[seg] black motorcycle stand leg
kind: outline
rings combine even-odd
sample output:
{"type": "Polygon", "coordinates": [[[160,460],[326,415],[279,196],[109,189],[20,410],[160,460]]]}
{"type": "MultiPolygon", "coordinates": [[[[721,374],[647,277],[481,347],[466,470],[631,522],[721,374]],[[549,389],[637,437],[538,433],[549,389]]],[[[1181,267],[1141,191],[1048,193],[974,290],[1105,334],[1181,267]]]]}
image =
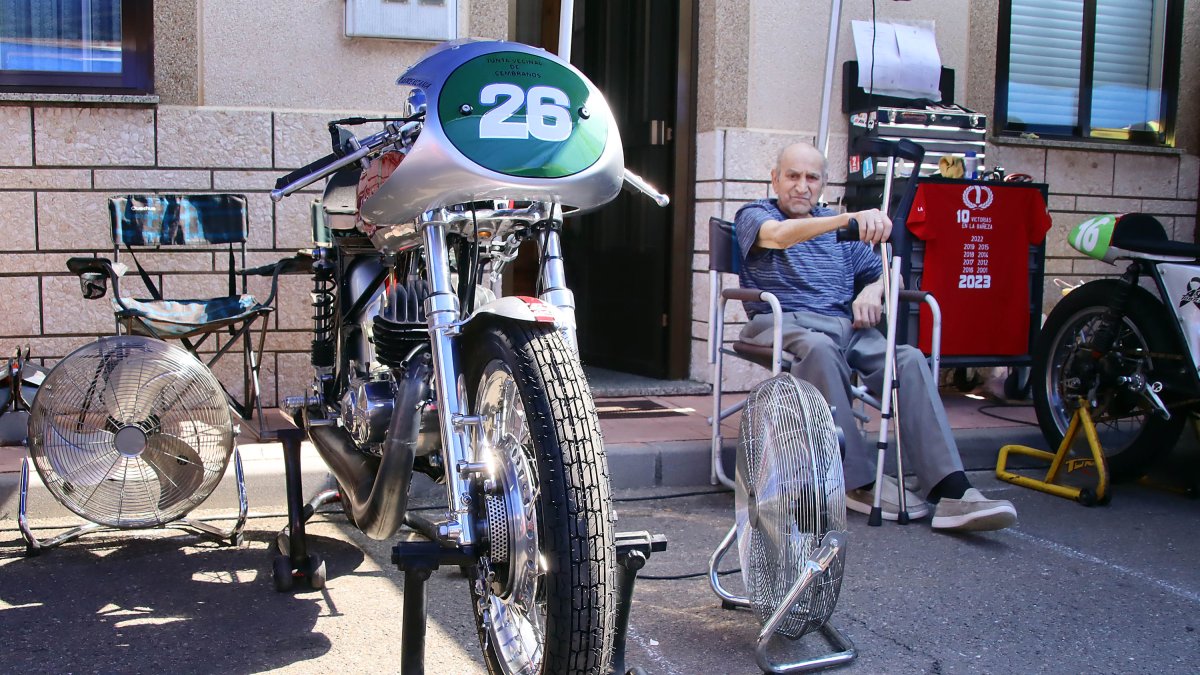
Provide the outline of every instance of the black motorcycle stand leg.
{"type": "Polygon", "coordinates": [[[324,588],[326,579],[326,566],[317,554],[308,554],[305,523],[313,510],[304,508],[300,453],[305,432],[299,429],[280,429],[279,438],[282,443],[285,474],[285,487],[288,510],[288,534],[286,551],[280,546],[280,551],[274,556],[272,570],[276,591],[285,592],[292,589],[296,579],[305,580],[314,591],[324,588]]]}
{"type": "Polygon", "coordinates": [[[665,551],[667,547],[667,539],[662,535],[652,535],[645,531],[616,533],[618,599],[616,610],[616,626],[611,671],[612,675],[642,675],[645,671],[636,667],[626,671],[625,656],[628,627],[634,588],[638,572],[646,563],[651,553],[665,551]]]}
{"type": "Polygon", "coordinates": [[[401,675],[424,675],[424,657],[427,617],[426,583],[434,570],[443,565],[454,566],[470,566],[476,564],[475,557],[468,549],[444,547],[421,534],[410,530],[403,530],[400,534],[400,539],[393,548],[392,561],[404,573],[402,629],[400,668],[401,675]]]}

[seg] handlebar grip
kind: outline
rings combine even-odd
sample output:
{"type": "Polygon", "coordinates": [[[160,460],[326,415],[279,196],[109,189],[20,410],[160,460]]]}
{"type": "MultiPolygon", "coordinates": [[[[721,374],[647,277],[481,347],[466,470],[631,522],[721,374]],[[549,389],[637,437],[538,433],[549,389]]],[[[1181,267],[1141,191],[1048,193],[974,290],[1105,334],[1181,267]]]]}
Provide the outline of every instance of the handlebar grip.
{"type": "Polygon", "coordinates": [[[625,185],[634,189],[651,198],[659,207],[666,207],[670,202],[669,196],[659,192],[641,177],[628,170],[625,170],[623,180],[625,185]]]}
{"type": "Polygon", "coordinates": [[[917,163],[922,162],[926,151],[923,146],[909,139],[905,138],[894,140],[870,136],[862,136],[855,143],[855,150],[861,154],[902,158],[917,163]]]}
{"type": "Polygon", "coordinates": [[[282,190],[290,184],[295,181],[311,174],[331,163],[339,159],[338,155],[331,153],[283,176],[276,181],[275,186],[275,190],[282,190]]]}
{"type": "Polygon", "coordinates": [[[850,218],[847,225],[836,230],[836,241],[841,242],[856,241],[860,239],[859,224],[855,218],[850,218]]]}

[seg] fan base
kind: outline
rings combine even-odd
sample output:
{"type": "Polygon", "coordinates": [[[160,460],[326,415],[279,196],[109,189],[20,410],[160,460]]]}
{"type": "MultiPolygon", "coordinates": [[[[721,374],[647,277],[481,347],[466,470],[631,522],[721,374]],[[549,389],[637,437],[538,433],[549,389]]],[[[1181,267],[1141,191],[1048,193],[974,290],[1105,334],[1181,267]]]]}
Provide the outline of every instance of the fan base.
{"type": "MultiPolygon", "coordinates": [[[[93,523],[82,524],[48,539],[38,539],[33,533],[29,522],[27,510],[30,458],[22,458],[19,489],[18,525],[25,543],[27,557],[39,555],[42,551],[57,547],[91,533],[106,531],[128,531],[128,528],[119,528],[93,523]]],[[[193,531],[235,547],[244,543],[243,532],[248,513],[248,508],[242,464],[239,451],[235,448],[233,454],[236,482],[239,500],[239,511],[234,525],[231,529],[225,530],[198,519],[183,518],[159,525],[158,529],[184,529],[193,531]]]]}

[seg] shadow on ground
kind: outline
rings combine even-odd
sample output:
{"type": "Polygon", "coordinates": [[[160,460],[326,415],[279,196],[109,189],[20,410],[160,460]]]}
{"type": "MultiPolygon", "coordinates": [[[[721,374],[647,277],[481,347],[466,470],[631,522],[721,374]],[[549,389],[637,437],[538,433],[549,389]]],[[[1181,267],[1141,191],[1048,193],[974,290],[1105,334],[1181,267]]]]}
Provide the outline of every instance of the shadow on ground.
{"type": "MultiPolygon", "coordinates": [[[[190,537],[129,535],[90,536],[26,559],[20,540],[0,549],[0,608],[0,630],[6,637],[5,670],[10,672],[67,671],[116,672],[120,671],[249,673],[275,669],[329,652],[331,639],[313,630],[319,614],[331,605],[306,597],[274,593],[264,549],[271,533],[247,531],[250,546],[233,549],[190,537]]],[[[333,570],[354,571],[363,560],[363,552],[347,542],[325,537],[312,537],[333,570]]]]}

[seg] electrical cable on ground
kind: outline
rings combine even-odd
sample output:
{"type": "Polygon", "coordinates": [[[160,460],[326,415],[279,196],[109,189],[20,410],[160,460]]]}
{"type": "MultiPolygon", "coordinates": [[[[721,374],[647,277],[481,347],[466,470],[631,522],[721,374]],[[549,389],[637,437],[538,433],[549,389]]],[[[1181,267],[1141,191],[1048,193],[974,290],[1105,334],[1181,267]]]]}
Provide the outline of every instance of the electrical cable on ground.
{"type": "Polygon", "coordinates": [[[1016,405],[1010,404],[991,404],[978,407],[978,412],[991,418],[1030,426],[1038,426],[1037,422],[1030,422],[1026,420],[1016,419],[989,412],[990,409],[999,408],[1027,408],[1032,407],[1032,404],[1020,404],[1016,405]]]}

